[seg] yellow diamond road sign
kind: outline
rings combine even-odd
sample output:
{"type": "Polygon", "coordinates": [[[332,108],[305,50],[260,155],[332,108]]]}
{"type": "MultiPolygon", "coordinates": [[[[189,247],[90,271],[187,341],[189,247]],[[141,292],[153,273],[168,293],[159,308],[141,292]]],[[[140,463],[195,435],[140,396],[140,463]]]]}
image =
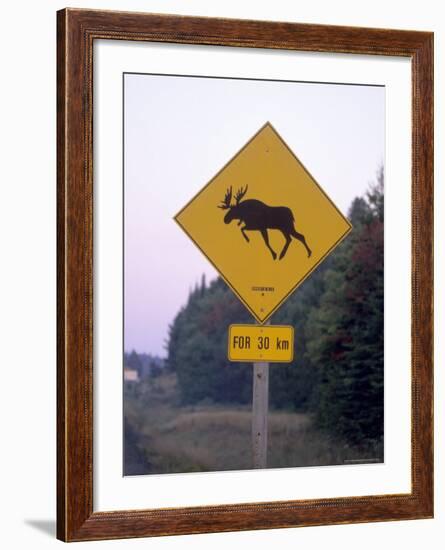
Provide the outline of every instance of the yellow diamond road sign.
{"type": "Polygon", "coordinates": [[[176,221],[210,261],[233,291],[260,323],[264,323],[351,230],[352,226],[337,208],[273,127],[268,122],[251,139],[203,188],[175,217],[176,221]]]}

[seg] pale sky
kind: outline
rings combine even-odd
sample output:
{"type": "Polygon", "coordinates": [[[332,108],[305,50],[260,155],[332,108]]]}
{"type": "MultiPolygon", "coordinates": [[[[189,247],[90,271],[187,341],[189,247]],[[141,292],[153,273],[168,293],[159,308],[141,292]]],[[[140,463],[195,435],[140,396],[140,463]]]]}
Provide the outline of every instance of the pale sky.
{"type": "Polygon", "coordinates": [[[185,304],[190,289],[205,273],[208,281],[217,275],[208,261],[173,220],[174,215],[211,179],[265,123],[270,122],[334,202],[345,215],[353,198],[364,194],[384,160],[385,87],[248,80],[126,74],[124,78],[124,271],[124,349],[166,356],[164,346],[170,324],[181,306],[185,304]]]}

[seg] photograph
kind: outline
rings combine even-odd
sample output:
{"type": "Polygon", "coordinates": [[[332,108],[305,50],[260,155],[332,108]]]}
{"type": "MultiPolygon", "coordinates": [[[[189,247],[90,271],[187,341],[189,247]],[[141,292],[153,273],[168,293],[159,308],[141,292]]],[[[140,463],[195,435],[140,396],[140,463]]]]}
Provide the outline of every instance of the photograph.
{"type": "Polygon", "coordinates": [[[441,3],[430,0],[411,6],[401,0],[371,2],[195,0],[77,0],[73,8],[60,1],[26,2],[2,4],[3,84],[0,88],[3,132],[2,261],[4,378],[1,471],[2,548],[52,550],[74,542],[77,548],[173,550],[296,550],[440,549],[445,539],[444,445],[445,355],[445,266],[442,236],[445,232],[444,131],[439,123],[445,89],[445,20],[441,3]]]}
{"type": "Polygon", "coordinates": [[[57,12],[57,537],[65,542],[431,518],[433,514],[433,263],[433,32],[404,29],[287,21],[65,8],[57,12]]]}
{"type": "Polygon", "coordinates": [[[160,74],[123,73],[123,236],[124,242],[123,337],[123,476],[279,468],[335,466],[384,463],[384,191],[385,169],[385,85],[372,85],[160,74]],[[287,340],[270,332],[276,325],[292,329],[287,340]],[[267,376],[264,388],[256,387],[256,377],[267,376]],[[257,434],[255,424],[262,415],[265,423],[257,434]],[[259,390],[265,403],[254,403],[259,390]],[[265,446],[258,459],[257,444],[265,446]],[[258,349],[252,356],[254,342],[258,349]]]}

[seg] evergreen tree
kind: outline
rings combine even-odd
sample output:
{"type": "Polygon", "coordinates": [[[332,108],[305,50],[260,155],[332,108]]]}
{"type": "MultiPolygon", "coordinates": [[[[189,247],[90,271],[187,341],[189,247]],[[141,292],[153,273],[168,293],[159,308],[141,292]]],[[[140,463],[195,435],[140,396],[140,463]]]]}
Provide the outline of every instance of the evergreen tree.
{"type": "Polygon", "coordinates": [[[383,434],[383,194],[383,180],[368,192],[366,201],[353,201],[350,216],[355,223],[351,237],[340,246],[331,268],[326,272],[325,281],[326,288],[317,310],[313,310],[310,316],[308,354],[319,376],[316,394],[313,404],[319,425],[332,433],[337,433],[352,443],[364,445],[381,441],[383,434]]]}
{"type": "Polygon", "coordinates": [[[177,373],[179,389],[184,403],[196,403],[205,399],[217,402],[246,402],[250,399],[251,381],[251,365],[230,363],[227,358],[227,332],[229,324],[248,321],[249,316],[246,310],[221,279],[217,278],[207,286],[191,293],[186,307],[180,311],[170,328],[168,347],[168,367],[177,373]]]}

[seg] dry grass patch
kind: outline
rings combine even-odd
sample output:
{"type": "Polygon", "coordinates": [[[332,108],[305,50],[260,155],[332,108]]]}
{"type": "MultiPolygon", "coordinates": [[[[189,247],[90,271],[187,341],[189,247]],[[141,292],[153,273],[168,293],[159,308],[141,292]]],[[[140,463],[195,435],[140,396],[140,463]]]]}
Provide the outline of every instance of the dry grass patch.
{"type": "MultiPolygon", "coordinates": [[[[175,375],[163,375],[149,384],[141,385],[135,394],[126,399],[125,415],[138,435],[137,449],[146,457],[146,473],[161,473],[252,469],[251,436],[251,407],[214,405],[209,404],[193,407],[180,406],[176,388],[175,375]]],[[[370,457],[370,451],[358,451],[315,430],[310,415],[292,412],[268,411],[268,468],[275,468],[342,464],[348,460],[357,460],[370,457]]]]}

